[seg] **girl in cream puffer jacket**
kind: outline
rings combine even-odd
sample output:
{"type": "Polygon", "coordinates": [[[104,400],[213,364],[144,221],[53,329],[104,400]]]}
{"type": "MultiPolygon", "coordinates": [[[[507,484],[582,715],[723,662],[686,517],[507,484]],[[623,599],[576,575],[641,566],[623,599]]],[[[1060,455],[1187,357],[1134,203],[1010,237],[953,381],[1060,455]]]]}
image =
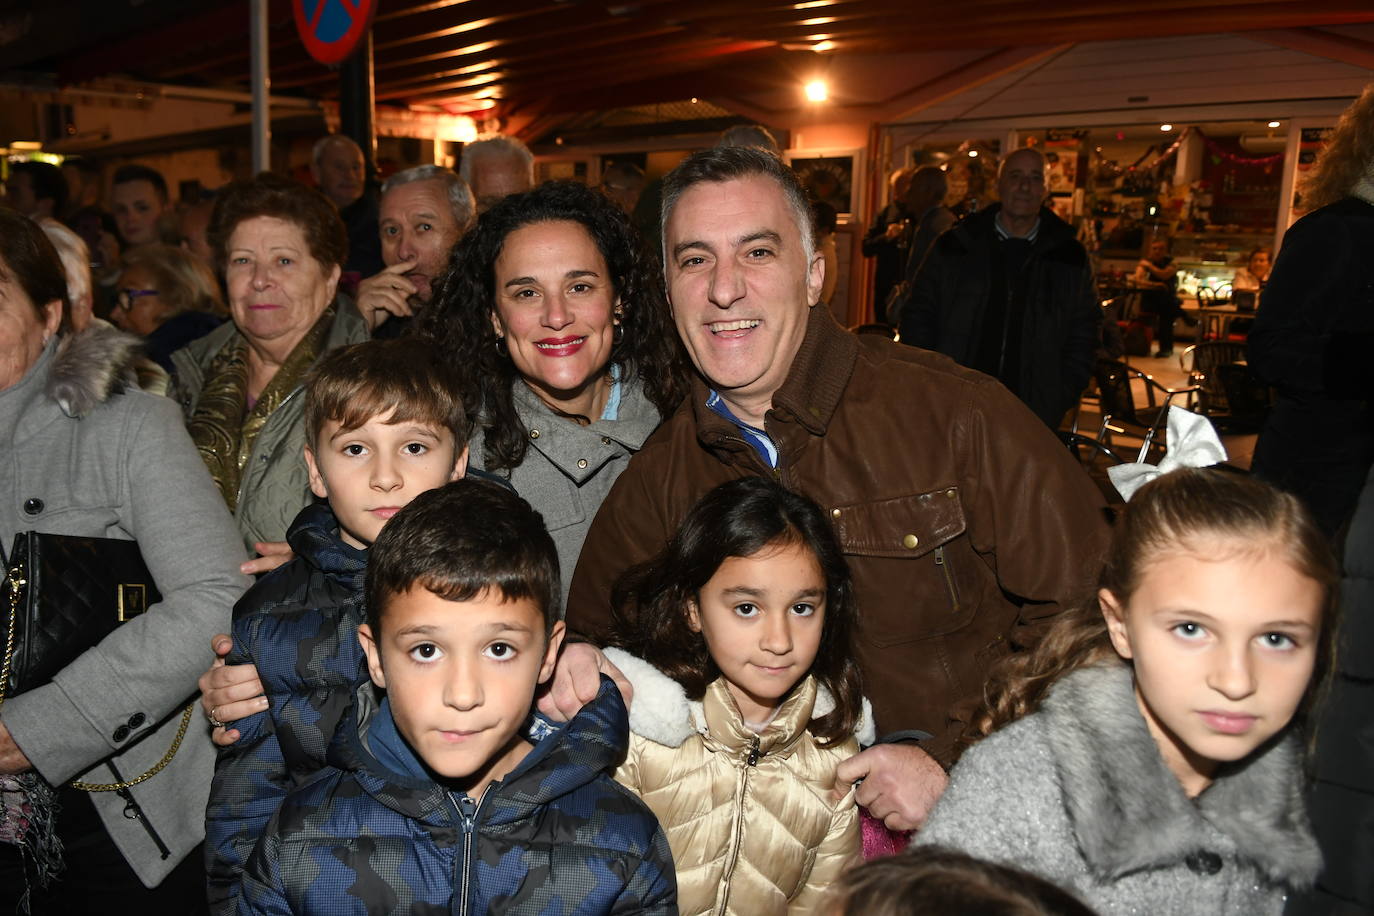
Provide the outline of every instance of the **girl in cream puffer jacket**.
{"type": "Polygon", "coordinates": [[[749,478],[722,484],[698,502],[662,555],[627,573],[614,590],[617,647],[606,653],[633,684],[630,750],[616,777],[653,809],[668,837],[676,865],[681,913],[765,916],[814,912],[830,883],[860,855],[859,815],[852,790],[837,802],[832,794],[837,766],[873,739],[871,717],[861,696],[850,641],[853,602],[848,571],[828,520],[814,503],[762,478],[749,478]]]}

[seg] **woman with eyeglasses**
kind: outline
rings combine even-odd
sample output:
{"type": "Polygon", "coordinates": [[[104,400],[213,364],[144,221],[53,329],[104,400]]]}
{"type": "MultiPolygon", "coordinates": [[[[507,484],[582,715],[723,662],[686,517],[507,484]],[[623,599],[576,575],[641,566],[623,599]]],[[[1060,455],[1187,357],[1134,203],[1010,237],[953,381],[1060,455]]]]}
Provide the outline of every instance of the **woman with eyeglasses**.
{"type": "Polygon", "coordinates": [[[218,285],[209,267],[185,250],[166,245],[154,244],[133,249],[125,256],[125,267],[116,286],[115,304],[109,319],[120,328],[144,338],[147,355],[168,371],[172,370],[171,353],[209,333],[223,322],[226,312],[218,285]]]}

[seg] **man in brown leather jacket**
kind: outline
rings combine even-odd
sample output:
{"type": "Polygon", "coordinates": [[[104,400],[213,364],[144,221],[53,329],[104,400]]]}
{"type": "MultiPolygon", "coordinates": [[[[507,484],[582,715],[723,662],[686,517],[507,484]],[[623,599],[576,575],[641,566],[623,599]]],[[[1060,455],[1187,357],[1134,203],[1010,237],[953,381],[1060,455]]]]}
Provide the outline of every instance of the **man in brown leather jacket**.
{"type": "MultiPolygon", "coordinates": [[[[679,332],[700,375],[690,396],[635,456],[601,507],[587,538],[568,598],[568,627],[597,644],[607,636],[610,585],[622,571],[659,551],[694,501],[719,482],[746,475],[770,475],[817,501],[831,514],[855,577],[861,621],[860,660],[880,732],[919,728],[935,736],[919,745],[879,745],[846,762],[838,776],[848,782],[864,779],[858,800],[894,828],[916,827],[945,784],[941,768],[957,756],[959,734],[981,699],[987,668],[1012,648],[1026,646],[1064,605],[1091,594],[1107,533],[1100,498],[1091,482],[1034,414],[991,378],[959,367],[943,356],[843,331],[817,303],[824,271],[813,245],[805,195],[792,172],[776,158],[754,150],[718,149],[691,156],[664,182],[664,251],[669,294],[679,332]]],[[[595,687],[590,668],[611,672],[597,649],[573,645],[544,708],[574,709],[595,687]]]]}

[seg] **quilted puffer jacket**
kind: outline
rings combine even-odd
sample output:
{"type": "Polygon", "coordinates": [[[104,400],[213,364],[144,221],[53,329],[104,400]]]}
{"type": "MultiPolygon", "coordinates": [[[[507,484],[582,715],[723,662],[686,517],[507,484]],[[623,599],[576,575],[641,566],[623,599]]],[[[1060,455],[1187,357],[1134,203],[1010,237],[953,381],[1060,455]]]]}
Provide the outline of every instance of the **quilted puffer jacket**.
{"type": "Polygon", "coordinates": [[[615,778],[638,794],[655,813],[668,837],[677,871],[680,912],[685,916],[711,913],[762,916],[815,913],[828,886],[860,855],[860,818],[853,791],[836,804],[831,795],[837,765],[874,739],[868,702],[855,737],[822,749],[807,729],[811,719],[834,708],[832,696],[810,676],[797,685],[760,735],[747,728],[723,678],[711,683],[701,701],[689,701],[681,686],[642,660],[614,648],[605,652],[633,684],[630,749],[615,778]]]}
{"type": "Polygon", "coordinates": [[[326,752],[359,686],[370,683],[356,636],[357,626],[364,621],[363,586],[368,554],[341,541],[336,518],[327,505],[311,505],[299,513],[287,536],[296,558],[257,582],[235,605],[230,664],[255,664],[269,701],[269,709],[233,723],[242,735],[235,744],[220,751],[206,816],[206,865],[211,906],[216,913],[233,913],[242,866],[286,793],[326,765],[326,752]]]}
{"type": "Polygon", "coordinates": [[[570,721],[549,731],[519,765],[476,800],[436,783],[398,735],[386,705],[375,713],[363,692],[329,749],[330,768],[288,795],[245,868],[239,913],[344,915],[381,913],[530,916],[596,916],[615,913],[671,916],[677,912],[672,863],[664,833],[642,803],[610,778],[609,770],[624,752],[628,729],[624,703],[612,680],[603,677],[599,694],[570,721]]]}

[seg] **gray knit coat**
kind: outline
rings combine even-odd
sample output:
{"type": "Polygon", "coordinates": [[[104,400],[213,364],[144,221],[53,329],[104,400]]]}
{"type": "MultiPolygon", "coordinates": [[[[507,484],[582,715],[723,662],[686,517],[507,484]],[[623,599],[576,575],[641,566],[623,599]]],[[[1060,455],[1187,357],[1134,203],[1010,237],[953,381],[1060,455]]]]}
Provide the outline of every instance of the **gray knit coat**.
{"type": "Polygon", "coordinates": [[[1210,916],[1280,914],[1289,889],[1310,886],[1322,864],[1302,801],[1301,746],[1295,735],[1283,734],[1240,763],[1222,769],[1213,784],[1193,801],[1166,767],[1137,707],[1130,667],[1113,665],[1079,670],[1059,681],[1036,713],[1015,722],[972,747],[953,770],[949,786],[910,852],[919,856],[921,845],[939,844],[1034,872],[1074,892],[1101,914],[1158,914],[1210,916]]]}
{"type": "MultiPolygon", "coordinates": [[[[186,431],[175,402],[127,387],[141,342],[110,328],[93,328],[49,344],[21,381],[0,393],[0,539],[8,550],[19,530],[136,540],[163,599],[120,627],[57,674],[52,682],[6,699],[0,717],[39,774],[55,786],[74,778],[104,784],[137,776],[152,767],[172,745],[184,708],[196,697],[198,676],[212,663],[211,636],[228,630],[231,608],[249,582],[237,569],[245,555],[233,522],[186,431]]],[[[112,792],[94,794],[93,802],[112,839],[144,884],[154,887],[201,840],[215,754],[204,718],[196,711],[179,751],[164,770],[129,791],[143,817],[126,816],[127,800],[112,792]]],[[[69,861],[65,881],[83,880],[82,861],[69,861]]],[[[110,901],[111,912],[121,911],[120,901],[110,901]]]]}

